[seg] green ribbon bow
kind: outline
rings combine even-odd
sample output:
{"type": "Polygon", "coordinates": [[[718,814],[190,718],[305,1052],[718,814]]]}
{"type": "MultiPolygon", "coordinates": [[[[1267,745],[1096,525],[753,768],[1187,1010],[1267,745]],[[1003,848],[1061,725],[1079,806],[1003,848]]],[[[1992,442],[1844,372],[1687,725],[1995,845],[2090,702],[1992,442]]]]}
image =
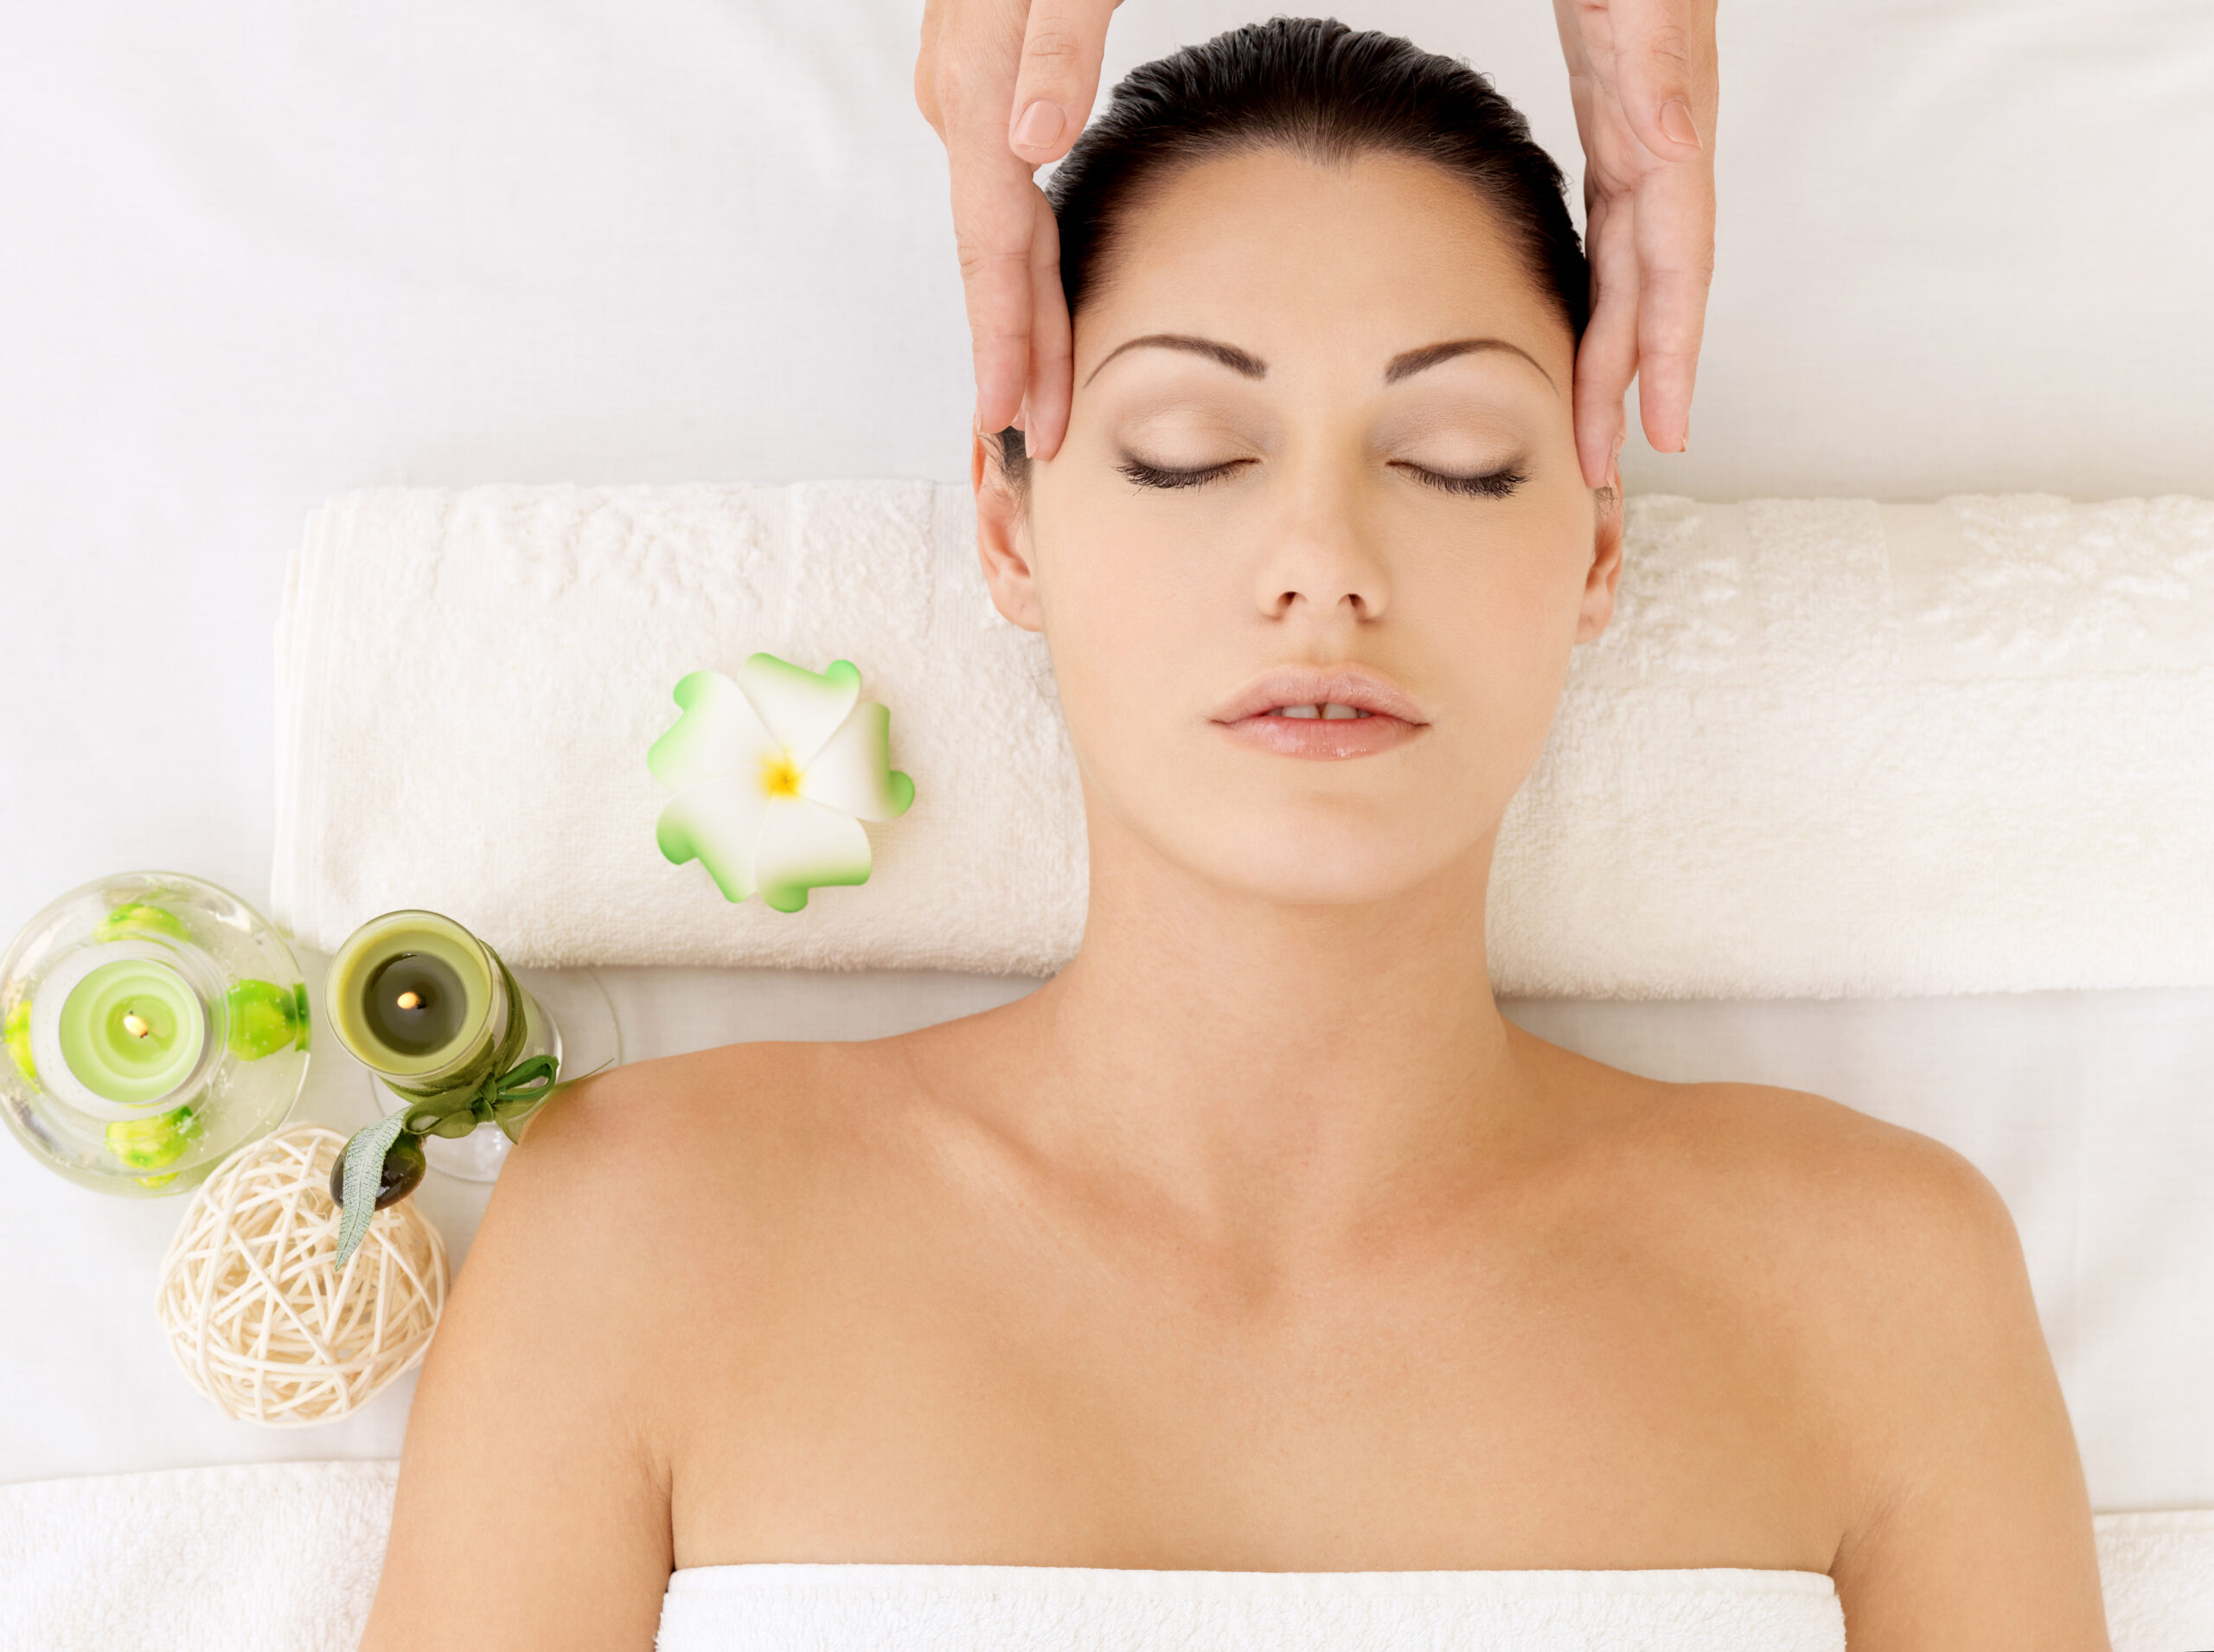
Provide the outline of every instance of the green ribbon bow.
{"type": "Polygon", "coordinates": [[[501,1073],[490,1073],[478,1086],[464,1093],[421,1101],[404,1111],[404,1129],[410,1134],[454,1137],[466,1135],[482,1124],[497,1124],[512,1142],[520,1142],[520,1127],[552,1092],[559,1064],[552,1055],[541,1053],[501,1073]]]}

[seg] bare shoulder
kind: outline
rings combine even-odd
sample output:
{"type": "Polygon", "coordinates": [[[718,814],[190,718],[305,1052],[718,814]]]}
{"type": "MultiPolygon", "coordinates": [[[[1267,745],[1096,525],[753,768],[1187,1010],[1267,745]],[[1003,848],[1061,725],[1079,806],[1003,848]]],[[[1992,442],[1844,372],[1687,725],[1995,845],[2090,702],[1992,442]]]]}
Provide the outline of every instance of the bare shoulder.
{"type": "MultiPolygon", "coordinates": [[[[701,1121],[715,1105],[715,1076],[732,1066],[681,1057],[616,1068],[562,1090],[533,1117],[504,1166],[458,1272],[414,1388],[382,1575],[362,1645],[366,1652],[456,1647],[650,1648],[674,1556],[670,1508],[672,1406],[663,1361],[698,1303],[692,1271],[700,1235],[701,1121]],[[486,1533],[499,1533],[497,1566],[480,1565],[486,1533]]],[[[779,1066],[805,1064],[772,1050],[739,1066],[775,1089],[779,1066]]]]}
{"type": "Polygon", "coordinates": [[[2020,1253],[2012,1216],[1999,1190],[1973,1162],[1942,1141],[1813,1092],[1754,1083],[1710,1083],[1665,1087],[1681,1095],[1673,1111],[1679,1140],[1703,1162],[1741,1188],[1758,1216],[1793,1215],[1783,1238],[1788,1252],[1812,1257],[1841,1275],[1881,1273],[1887,1262],[1933,1261],[1929,1247],[1936,1243],[1966,1263],[1974,1256],[1988,1267],[2020,1253]]]}
{"type": "Polygon", "coordinates": [[[611,1194],[641,1195],[652,1208],[666,1208],[673,1173],[713,1160],[726,1132],[736,1130],[756,1149],[749,1160],[803,1133],[837,1085],[828,1071],[837,1046],[794,1041],[734,1044],[626,1065],[575,1085],[535,1117],[515,1157],[534,1149],[581,1172],[587,1159],[614,1178],[611,1194]]]}
{"type": "Polygon", "coordinates": [[[2071,1425],[2040,1322],[2018,1230],[2002,1194],[1969,1158],[1941,1141],[1811,1092],[1755,1085],[1703,1085],[1688,1116],[1719,1164],[1737,1170],[1797,1300],[1806,1303],[1809,1356],[1827,1373],[1841,1446],[1847,1523],[1833,1569],[1854,1652],[1936,1646],[2108,1652],[2087,1490],[2071,1425]]]}

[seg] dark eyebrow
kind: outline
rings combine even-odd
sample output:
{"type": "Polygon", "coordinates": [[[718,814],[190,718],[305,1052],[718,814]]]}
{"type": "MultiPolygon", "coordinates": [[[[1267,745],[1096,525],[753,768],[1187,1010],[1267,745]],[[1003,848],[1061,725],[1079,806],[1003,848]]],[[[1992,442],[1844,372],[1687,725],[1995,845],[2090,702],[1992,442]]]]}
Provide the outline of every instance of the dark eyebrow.
{"type": "Polygon", "coordinates": [[[1257,358],[1232,346],[1193,336],[1157,334],[1137,336],[1124,343],[1104,358],[1085,381],[1087,386],[1104,367],[1124,351],[1141,347],[1155,347],[1180,350],[1210,358],[1251,379],[1264,377],[1267,366],[1257,358]]]}
{"type": "Polygon", "coordinates": [[[1558,394],[1558,388],[1543,366],[1520,348],[1503,340],[1486,337],[1450,341],[1405,352],[1392,359],[1383,375],[1387,385],[1460,355],[1483,350],[1498,349],[1512,352],[1536,367],[1558,394]]]}

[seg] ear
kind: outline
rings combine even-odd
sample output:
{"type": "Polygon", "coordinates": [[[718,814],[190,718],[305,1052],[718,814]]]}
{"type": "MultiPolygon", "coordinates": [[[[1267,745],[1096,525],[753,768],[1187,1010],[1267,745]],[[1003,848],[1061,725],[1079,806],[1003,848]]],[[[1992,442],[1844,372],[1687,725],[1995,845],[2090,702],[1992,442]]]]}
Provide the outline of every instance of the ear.
{"type": "Polygon", "coordinates": [[[1595,490],[1594,557],[1584,587],[1575,643],[1597,639],[1610,621],[1622,567],[1623,528],[1623,499],[1617,461],[1611,461],[1606,485],[1595,490]]]}
{"type": "Polygon", "coordinates": [[[1032,564],[1029,522],[1027,512],[986,444],[982,434],[972,436],[971,483],[976,496],[978,552],[984,579],[996,610],[1010,622],[1030,631],[1042,631],[1043,624],[1032,564]]]}

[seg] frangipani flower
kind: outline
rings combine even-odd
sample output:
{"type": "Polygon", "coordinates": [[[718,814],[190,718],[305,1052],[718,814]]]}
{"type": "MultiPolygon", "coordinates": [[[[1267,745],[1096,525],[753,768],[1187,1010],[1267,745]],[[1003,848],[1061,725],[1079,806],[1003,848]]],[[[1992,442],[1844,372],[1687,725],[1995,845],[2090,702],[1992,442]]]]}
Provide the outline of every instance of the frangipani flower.
{"type": "Polygon", "coordinates": [[[736,903],[758,892],[773,909],[793,912],[804,907],[810,887],[864,883],[873,866],[870,845],[860,821],[887,821],[907,810],[915,791],[908,775],[888,768],[888,709],[879,702],[856,702],[861,677],[852,663],[838,659],[819,676],[758,651],[739,668],[736,681],[713,669],[694,671],[678,682],[673,694],[683,714],[649,748],[647,763],[657,781],[676,791],[657,818],[656,842],[672,864],[698,857],[726,899],[736,903]]]}

